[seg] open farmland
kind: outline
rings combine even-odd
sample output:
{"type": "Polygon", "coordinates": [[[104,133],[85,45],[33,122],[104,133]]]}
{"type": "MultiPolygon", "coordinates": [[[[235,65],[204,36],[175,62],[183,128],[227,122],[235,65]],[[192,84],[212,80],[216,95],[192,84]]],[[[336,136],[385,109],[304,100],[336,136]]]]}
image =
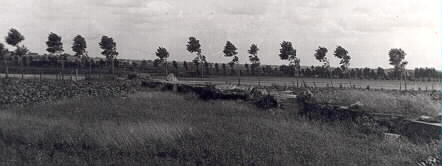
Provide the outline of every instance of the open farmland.
{"type": "MultiPolygon", "coordinates": [[[[285,77],[258,77],[247,76],[243,77],[240,77],[240,83],[246,85],[252,85],[273,86],[271,85],[283,86],[296,87],[297,85],[300,87],[304,87],[304,82],[309,87],[326,87],[330,86],[337,87],[347,87],[353,86],[357,88],[367,88],[368,85],[372,89],[399,90],[400,86],[400,81],[396,80],[367,80],[345,79],[336,79],[314,78],[307,78],[285,77]]],[[[197,83],[208,82],[214,84],[238,84],[238,77],[229,76],[223,77],[219,76],[219,77],[214,76],[206,78],[191,77],[193,78],[185,77],[179,78],[180,80],[193,82],[197,83]]],[[[410,90],[428,90],[441,90],[441,85],[440,81],[407,81],[407,89],[410,90]]],[[[404,85],[402,82],[402,89],[404,89],[404,85]]]]}
{"type": "Polygon", "coordinates": [[[288,111],[264,111],[245,103],[230,101],[201,101],[190,95],[179,95],[166,92],[147,91],[134,94],[124,98],[118,97],[89,97],[63,100],[49,104],[36,105],[22,108],[11,108],[0,111],[0,165],[64,165],[68,163],[72,165],[313,165],[413,165],[431,155],[440,155],[439,142],[418,144],[410,143],[405,139],[389,140],[374,134],[367,134],[351,123],[345,122],[330,122],[310,121],[294,115],[296,110],[288,111]]]}

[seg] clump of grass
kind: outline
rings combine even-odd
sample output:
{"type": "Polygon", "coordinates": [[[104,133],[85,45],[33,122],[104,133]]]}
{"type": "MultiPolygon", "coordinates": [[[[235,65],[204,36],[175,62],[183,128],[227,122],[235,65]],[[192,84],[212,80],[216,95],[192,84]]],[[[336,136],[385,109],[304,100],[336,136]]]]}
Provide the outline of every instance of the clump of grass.
{"type": "Polygon", "coordinates": [[[317,121],[309,121],[285,112],[274,113],[259,111],[253,106],[231,101],[200,101],[191,96],[182,96],[170,93],[154,92],[136,93],[126,98],[111,97],[97,98],[89,97],[66,100],[51,104],[0,111],[0,165],[62,165],[68,163],[75,165],[316,165],[413,165],[417,161],[431,155],[440,155],[439,143],[425,144],[412,144],[406,140],[386,141],[375,135],[367,135],[360,132],[356,126],[346,122],[325,123],[317,121]]]}
{"type": "Polygon", "coordinates": [[[402,94],[390,92],[378,91],[352,90],[329,90],[325,91],[319,91],[314,94],[314,98],[319,102],[324,103],[328,103],[344,105],[349,105],[353,104],[357,102],[361,102],[370,111],[381,113],[390,113],[399,114],[411,117],[414,117],[424,115],[436,116],[440,113],[441,107],[441,103],[433,100],[430,96],[422,94],[402,94]]]}

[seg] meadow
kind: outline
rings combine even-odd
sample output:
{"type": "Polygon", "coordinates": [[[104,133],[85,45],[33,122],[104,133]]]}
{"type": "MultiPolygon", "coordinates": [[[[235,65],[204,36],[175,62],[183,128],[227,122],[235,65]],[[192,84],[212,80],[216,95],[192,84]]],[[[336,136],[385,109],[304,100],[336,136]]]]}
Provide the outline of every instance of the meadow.
{"type": "MultiPolygon", "coordinates": [[[[240,83],[244,85],[250,85],[273,86],[271,85],[294,87],[304,87],[304,83],[309,87],[333,87],[356,88],[360,88],[365,89],[368,87],[371,89],[400,90],[400,80],[379,80],[367,79],[363,80],[357,79],[338,79],[316,78],[305,78],[289,77],[285,76],[281,77],[267,76],[241,76],[240,79],[240,83]]],[[[208,82],[215,84],[227,84],[225,83],[238,84],[238,77],[232,76],[211,76],[203,79],[195,77],[179,77],[180,80],[195,82],[195,83],[208,82]]],[[[440,81],[407,81],[407,90],[419,90],[424,91],[439,90],[441,89],[441,85],[440,81]]],[[[404,83],[402,83],[402,90],[404,90],[404,83]]],[[[163,78],[162,76],[157,78],[163,78]]]]}
{"type": "Polygon", "coordinates": [[[319,89],[313,92],[314,98],[317,102],[322,103],[328,103],[340,105],[350,105],[359,102],[365,107],[364,111],[375,113],[390,114],[397,115],[401,115],[413,119],[418,117],[422,115],[431,116],[436,116],[440,115],[441,108],[441,104],[439,100],[435,100],[432,96],[424,93],[401,92],[391,91],[372,91],[366,90],[344,89],[331,89],[327,90],[319,89]]]}
{"type": "Polygon", "coordinates": [[[398,139],[386,139],[380,134],[363,132],[357,125],[347,122],[332,122],[310,121],[298,116],[295,108],[288,111],[276,109],[269,111],[259,109],[252,105],[239,101],[203,101],[190,94],[182,95],[167,92],[151,91],[143,91],[124,97],[81,97],[61,100],[50,104],[39,104],[23,107],[8,108],[0,111],[0,165],[199,165],[376,165],[416,165],[417,161],[425,159],[429,156],[440,156],[440,142],[414,144],[404,138],[398,139]]]}

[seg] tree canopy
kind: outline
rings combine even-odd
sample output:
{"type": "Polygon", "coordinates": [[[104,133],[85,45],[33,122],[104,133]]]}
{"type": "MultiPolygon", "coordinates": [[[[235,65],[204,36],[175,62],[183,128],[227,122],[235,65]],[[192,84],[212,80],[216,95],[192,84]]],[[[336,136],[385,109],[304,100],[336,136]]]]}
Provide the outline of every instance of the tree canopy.
{"type": "Polygon", "coordinates": [[[189,37],[189,40],[187,44],[187,49],[190,53],[194,53],[195,52],[199,54],[201,53],[201,46],[199,40],[198,40],[194,37],[189,37]]]}
{"type": "Polygon", "coordinates": [[[5,39],[8,44],[12,46],[16,46],[22,41],[25,39],[23,35],[17,30],[13,28],[11,28],[8,33],[7,37],[5,39]]]}
{"type": "Polygon", "coordinates": [[[293,46],[291,42],[287,41],[283,41],[280,45],[281,45],[280,53],[279,55],[282,61],[283,60],[287,60],[292,61],[296,59],[296,51],[293,46]]]}
{"type": "Polygon", "coordinates": [[[77,35],[73,40],[73,44],[72,49],[75,53],[75,56],[81,56],[85,55],[86,51],[87,45],[85,38],[80,35],[77,35]]]}
{"type": "Polygon", "coordinates": [[[260,65],[260,60],[258,56],[257,56],[259,49],[257,45],[256,44],[252,44],[249,49],[248,52],[250,54],[249,59],[252,64],[252,68],[254,68],[260,65]]]}
{"type": "Polygon", "coordinates": [[[402,62],[405,58],[406,54],[402,49],[398,48],[394,48],[389,51],[389,57],[390,65],[392,65],[396,68],[399,68],[402,62]]]}
{"type": "Polygon", "coordinates": [[[233,57],[231,61],[230,60],[229,64],[232,68],[234,65],[234,64],[238,63],[239,59],[236,55],[238,54],[236,46],[234,45],[229,41],[227,41],[223,51],[225,57],[233,57]]]}
{"type": "Polygon", "coordinates": [[[109,60],[113,60],[117,55],[118,57],[118,53],[116,49],[116,44],[113,39],[113,38],[106,36],[102,36],[101,41],[99,44],[101,49],[103,49],[104,50],[100,53],[103,55],[109,60]]]}
{"type": "Polygon", "coordinates": [[[48,48],[46,50],[50,53],[55,54],[59,54],[63,52],[63,45],[61,36],[60,36],[56,34],[51,32],[48,37],[48,42],[47,40],[46,44],[48,48]]]}
{"type": "Polygon", "coordinates": [[[158,58],[160,61],[160,62],[164,63],[167,59],[169,57],[169,53],[166,48],[160,47],[159,47],[156,52],[155,54],[158,58]]]}
{"type": "Polygon", "coordinates": [[[328,50],[327,48],[319,46],[317,50],[315,50],[315,54],[314,55],[316,59],[320,62],[321,62],[325,63],[323,64],[323,68],[328,68],[329,66],[329,62],[327,57],[326,57],[328,50]]]}
{"type": "Polygon", "coordinates": [[[341,46],[337,46],[337,47],[334,53],[335,56],[340,59],[340,63],[339,64],[341,65],[341,69],[345,71],[348,67],[349,67],[351,58],[348,54],[348,51],[344,48],[341,46]]]}

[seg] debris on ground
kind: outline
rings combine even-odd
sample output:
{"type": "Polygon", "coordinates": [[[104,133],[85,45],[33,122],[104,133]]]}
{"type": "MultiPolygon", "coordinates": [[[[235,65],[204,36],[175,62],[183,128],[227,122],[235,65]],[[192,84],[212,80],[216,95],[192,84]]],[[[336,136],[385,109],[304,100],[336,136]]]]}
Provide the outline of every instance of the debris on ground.
{"type": "Polygon", "coordinates": [[[169,73],[171,74],[168,74],[166,80],[170,82],[178,82],[179,81],[173,73],[169,73]]]}
{"type": "Polygon", "coordinates": [[[355,103],[350,105],[350,109],[359,109],[363,107],[364,107],[364,103],[363,105],[362,102],[358,101],[355,103]]]}

